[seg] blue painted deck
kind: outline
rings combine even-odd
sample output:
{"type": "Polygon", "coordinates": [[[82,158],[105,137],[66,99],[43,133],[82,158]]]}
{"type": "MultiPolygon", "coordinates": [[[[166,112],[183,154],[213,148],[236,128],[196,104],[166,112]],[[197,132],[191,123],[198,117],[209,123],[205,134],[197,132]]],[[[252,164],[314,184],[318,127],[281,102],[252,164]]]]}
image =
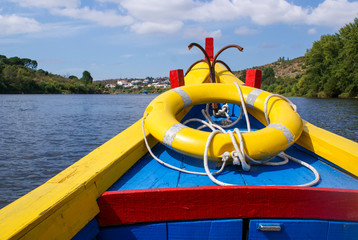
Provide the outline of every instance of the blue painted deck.
{"type": "MultiPolygon", "coordinates": [[[[195,175],[180,172],[168,168],[160,164],[148,154],[147,154],[113,185],[108,191],[158,188],[181,187],[212,186],[216,185],[206,176],[195,175]]],[[[240,166],[226,166],[223,172],[215,176],[218,180],[238,185],[276,185],[293,186],[307,183],[314,180],[314,175],[310,170],[295,162],[289,161],[287,165],[279,166],[251,165],[251,170],[246,172],[242,170],[240,166]]],[[[358,179],[343,171],[320,160],[320,157],[304,149],[296,144],[295,144],[285,151],[289,155],[304,161],[316,168],[320,175],[320,182],[314,187],[353,189],[358,189],[358,179]]],[[[202,159],[198,159],[183,155],[159,143],[152,149],[154,154],[162,160],[172,165],[183,169],[192,171],[205,172],[202,159]]],[[[200,105],[193,108],[182,122],[190,118],[203,118],[200,109],[204,107],[200,105]]],[[[250,116],[251,128],[255,130],[262,128],[262,124],[250,116]]],[[[218,170],[222,164],[218,162],[209,161],[209,166],[212,172],[218,170]]],[[[242,130],[246,130],[246,122],[244,118],[238,122],[237,126],[242,130]]],[[[230,114],[234,115],[238,115],[240,110],[239,107],[235,106],[230,114]]],[[[277,157],[272,161],[282,161],[282,159],[277,157]]],[[[199,125],[194,123],[190,127],[196,127],[199,125]]]]}

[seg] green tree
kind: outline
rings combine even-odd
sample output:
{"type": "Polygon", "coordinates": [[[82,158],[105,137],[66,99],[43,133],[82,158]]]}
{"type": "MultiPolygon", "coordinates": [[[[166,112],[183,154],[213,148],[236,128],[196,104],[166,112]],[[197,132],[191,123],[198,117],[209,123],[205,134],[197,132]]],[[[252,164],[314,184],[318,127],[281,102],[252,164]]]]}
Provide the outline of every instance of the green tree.
{"type": "Polygon", "coordinates": [[[275,73],[273,68],[269,67],[268,67],[264,69],[262,75],[262,83],[266,85],[270,85],[274,83],[276,79],[275,77],[275,73]]]}
{"type": "Polygon", "coordinates": [[[87,71],[84,71],[81,79],[85,84],[89,84],[93,82],[93,79],[90,73],[86,70],[87,71]]]}
{"type": "Polygon", "coordinates": [[[338,59],[339,66],[336,72],[336,76],[341,80],[337,84],[340,90],[342,90],[350,97],[358,96],[358,18],[355,18],[353,22],[346,25],[339,30],[340,38],[341,36],[342,46],[338,59]]]}
{"type": "Polygon", "coordinates": [[[21,58],[22,64],[23,66],[28,68],[35,69],[36,69],[38,65],[37,61],[29,59],[30,58],[23,58],[22,60],[21,58]]]}
{"type": "Polygon", "coordinates": [[[67,78],[72,79],[78,80],[78,77],[73,75],[71,75],[67,78]]]}
{"type": "Polygon", "coordinates": [[[5,66],[3,65],[7,64],[7,57],[3,55],[0,55],[0,66],[5,66]]]}
{"type": "Polygon", "coordinates": [[[310,87],[310,91],[320,95],[320,96],[333,97],[342,96],[353,97],[358,95],[358,19],[356,18],[353,23],[347,24],[339,30],[339,34],[321,36],[320,40],[313,43],[312,48],[306,52],[305,57],[307,67],[308,65],[304,80],[306,84],[310,87]]]}
{"type": "Polygon", "coordinates": [[[7,63],[7,64],[12,65],[23,65],[23,61],[18,57],[10,57],[12,58],[8,58],[7,63]]]}

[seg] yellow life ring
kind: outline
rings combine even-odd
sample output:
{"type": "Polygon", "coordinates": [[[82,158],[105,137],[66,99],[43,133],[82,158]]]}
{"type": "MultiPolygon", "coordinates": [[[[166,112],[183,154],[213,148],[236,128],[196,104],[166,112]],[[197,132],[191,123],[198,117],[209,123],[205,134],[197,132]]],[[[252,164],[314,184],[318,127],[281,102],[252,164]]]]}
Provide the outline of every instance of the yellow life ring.
{"type": "MultiPolygon", "coordinates": [[[[210,133],[185,126],[178,121],[176,116],[185,108],[198,104],[213,103],[225,103],[240,104],[241,102],[236,86],[232,84],[207,83],[209,84],[203,84],[191,85],[173,89],[166,92],[158,96],[149,104],[144,113],[145,118],[145,127],[157,140],[179,152],[198,158],[202,158],[205,149],[205,145],[210,133]]],[[[295,142],[300,136],[303,126],[302,120],[287,101],[279,97],[275,96],[270,97],[271,93],[258,89],[245,86],[240,86],[246,105],[251,108],[258,114],[264,115],[264,108],[265,100],[269,98],[267,104],[268,117],[271,123],[264,128],[256,131],[242,133],[245,149],[245,153],[254,159],[258,160],[272,157],[285,150],[295,142]]],[[[212,140],[208,153],[209,159],[214,160],[220,159],[222,154],[227,151],[235,151],[229,134],[219,133],[212,140]]],[[[235,135],[237,142],[239,137],[235,135]]]]}

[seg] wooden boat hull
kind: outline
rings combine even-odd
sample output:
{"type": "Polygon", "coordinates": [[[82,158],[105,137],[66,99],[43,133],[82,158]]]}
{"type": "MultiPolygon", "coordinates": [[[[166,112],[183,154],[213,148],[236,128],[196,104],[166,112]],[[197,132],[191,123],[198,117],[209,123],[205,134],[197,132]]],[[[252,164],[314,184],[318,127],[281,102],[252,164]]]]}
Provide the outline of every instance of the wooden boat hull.
{"type": "MultiPolygon", "coordinates": [[[[190,233],[199,232],[197,240],[205,237],[208,231],[214,237],[222,238],[250,236],[254,239],[262,239],[269,238],[264,231],[257,230],[257,224],[276,223],[281,224],[281,229],[293,229],[294,233],[283,232],[292,236],[302,236],[309,223],[314,227],[307,227],[307,231],[314,229],[312,236],[330,236],[333,240],[337,233],[350,239],[358,232],[358,192],[355,187],[351,189],[321,188],[242,186],[223,187],[211,186],[196,186],[138,190],[126,190],[115,192],[105,192],[148,152],[143,140],[141,121],[139,121],[33,191],[0,210],[0,239],[89,239],[97,236],[106,239],[119,235],[139,238],[149,235],[158,240],[162,236],[172,236],[182,239],[195,236],[190,233]],[[304,232],[297,233],[297,228],[304,232]],[[248,233],[242,230],[248,228],[248,233]]],[[[304,149],[322,160],[348,173],[344,175],[355,179],[358,175],[358,144],[312,125],[304,121],[303,133],[297,143],[304,149]]],[[[203,63],[198,63],[185,78],[185,84],[194,84],[208,82],[209,68],[203,63]]],[[[241,82],[223,66],[217,64],[216,73],[220,83],[241,82]]],[[[152,148],[158,143],[150,134],[146,134],[152,148]]],[[[190,109],[184,109],[180,114],[183,118],[190,109]]],[[[272,234],[279,234],[273,230],[272,234]]]]}

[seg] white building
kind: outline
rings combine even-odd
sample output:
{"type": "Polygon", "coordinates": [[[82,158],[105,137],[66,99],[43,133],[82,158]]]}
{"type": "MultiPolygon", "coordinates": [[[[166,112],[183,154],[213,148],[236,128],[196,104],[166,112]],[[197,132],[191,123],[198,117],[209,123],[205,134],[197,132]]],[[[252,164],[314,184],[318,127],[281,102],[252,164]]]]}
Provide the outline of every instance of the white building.
{"type": "Polygon", "coordinates": [[[114,84],[106,84],[105,87],[108,88],[114,88],[117,86],[114,84]]]}

